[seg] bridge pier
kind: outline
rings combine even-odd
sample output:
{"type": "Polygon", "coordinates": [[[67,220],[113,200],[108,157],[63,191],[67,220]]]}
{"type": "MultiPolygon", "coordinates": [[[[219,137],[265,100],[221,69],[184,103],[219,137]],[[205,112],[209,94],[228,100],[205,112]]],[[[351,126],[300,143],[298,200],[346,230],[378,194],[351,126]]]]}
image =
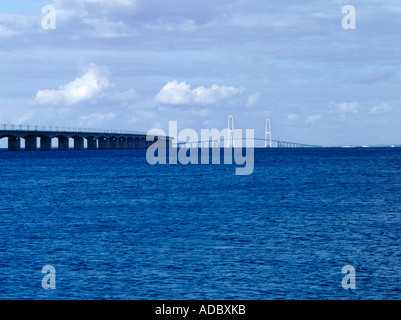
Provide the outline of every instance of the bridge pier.
{"type": "Polygon", "coordinates": [[[74,150],[84,150],[84,138],[82,137],[73,137],[74,141],[74,150]]]}
{"type": "Polygon", "coordinates": [[[119,149],[127,149],[127,139],[125,138],[120,138],[118,142],[118,145],[119,149]]]}
{"type": "MultiPolygon", "coordinates": [[[[73,149],[76,150],[95,150],[124,149],[145,149],[157,141],[157,139],[161,139],[160,146],[168,148],[171,141],[169,137],[158,136],[152,137],[151,141],[146,140],[147,135],[134,132],[112,131],[105,132],[93,131],[86,129],[80,130],[68,128],[68,129],[55,127],[54,131],[52,127],[46,128],[40,128],[35,126],[32,130],[28,125],[25,130],[22,126],[7,126],[5,125],[0,127],[0,138],[8,138],[8,151],[21,151],[21,140],[24,139],[24,150],[27,151],[48,151],[52,150],[52,139],[57,139],[57,144],[58,150],[70,150],[70,139],[73,139],[73,149]]],[[[200,145],[196,144],[197,148],[200,145]]]]}
{"type": "Polygon", "coordinates": [[[51,151],[51,138],[46,136],[42,136],[44,137],[40,137],[40,151],[51,151]]]}
{"type": "Polygon", "coordinates": [[[132,138],[127,138],[127,149],[134,149],[134,139],[132,138]]]}
{"type": "Polygon", "coordinates": [[[89,137],[88,139],[87,137],[87,149],[90,150],[97,150],[97,139],[93,137],[89,137]]]}
{"type": "Polygon", "coordinates": [[[63,151],[69,150],[69,138],[67,137],[58,137],[58,150],[63,151]]]}
{"type": "Polygon", "coordinates": [[[35,135],[32,135],[24,137],[25,141],[25,151],[37,151],[37,136],[35,135]]]}
{"type": "Polygon", "coordinates": [[[146,142],[147,144],[146,138],[142,137],[143,138],[140,138],[139,144],[139,148],[142,149],[146,148],[146,142]]]}
{"type": "Polygon", "coordinates": [[[133,141],[134,141],[134,149],[140,149],[141,145],[141,139],[139,137],[135,137],[133,141]]]}
{"type": "Polygon", "coordinates": [[[19,137],[9,137],[8,140],[8,151],[20,151],[21,147],[21,141],[19,137]]]}
{"type": "Polygon", "coordinates": [[[109,149],[114,150],[118,149],[118,142],[117,138],[113,137],[109,138],[109,149]]]}
{"type": "Polygon", "coordinates": [[[101,137],[99,138],[98,139],[98,149],[101,150],[108,150],[109,148],[109,142],[107,138],[105,137],[101,137]]]}
{"type": "Polygon", "coordinates": [[[152,138],[154,139],[149,141],[145,138],[143,138],[143,144],[142,148],[146,149],[150,147],[150,146],[158,141],[159,141],[159,137],[155,136],[157,137],[152,138]]]}

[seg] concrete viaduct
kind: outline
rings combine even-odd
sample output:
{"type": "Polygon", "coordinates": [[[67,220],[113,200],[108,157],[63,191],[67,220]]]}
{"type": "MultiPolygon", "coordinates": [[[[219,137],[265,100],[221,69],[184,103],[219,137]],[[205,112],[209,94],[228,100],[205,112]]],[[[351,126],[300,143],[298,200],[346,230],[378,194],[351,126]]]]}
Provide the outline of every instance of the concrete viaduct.
{"type": "Polygon", "coordinates": [[[52,139],[58,139],[58,150],[70,150],[70,139],[73,139],[73,149],[78,150],[84,150],[86,141],[86,150],[93,150],[128,149],[145,149],[154,143],[155,139],[167,139],[166,147],[169,143],[170,137],[153,137],[152,141],[146,141],[146,133],[132,131],[110,130],[87,129],[79,128],[53,127],[31,126],[7,125],[0,125],[0,139],[4,138],[8,138],[8,151],[21,151],[21,140],[24,139],[25,145],[25,151],[48,151],[52,150],[52,139]]]}

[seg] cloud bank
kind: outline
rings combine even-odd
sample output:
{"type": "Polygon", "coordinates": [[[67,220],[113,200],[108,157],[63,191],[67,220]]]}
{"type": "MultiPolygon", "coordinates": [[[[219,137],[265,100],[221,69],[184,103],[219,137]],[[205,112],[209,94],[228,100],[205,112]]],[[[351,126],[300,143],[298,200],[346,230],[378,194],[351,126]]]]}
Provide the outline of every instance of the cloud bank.
{"type": "Polygon", "coordinates": [[[219,86],[215,84],[208,88],[201,86],[191,90],[191,85],[184,82],[179,82],[175,80],[167,83],[155,97],[155,101],[160,104],[177,105],[187,105],[191,104],[200,105],[214,105],[225,100],[230,97],[240,94],[244,91],[244,88],[237,88],[230,86],[219,86]]]}
{"type": "Polygon", "coordinates": [[[102,75],[99,69],[95,64],[90,64],[86,73],[65,85],[61,86],[58,90],[40,90],[36,93],[35,104],[42,105],[49,105],[62,104],[71,105],[88,100],[98,95],[101,91],[109,86],[109,83],[106,77],[102,75]]]}

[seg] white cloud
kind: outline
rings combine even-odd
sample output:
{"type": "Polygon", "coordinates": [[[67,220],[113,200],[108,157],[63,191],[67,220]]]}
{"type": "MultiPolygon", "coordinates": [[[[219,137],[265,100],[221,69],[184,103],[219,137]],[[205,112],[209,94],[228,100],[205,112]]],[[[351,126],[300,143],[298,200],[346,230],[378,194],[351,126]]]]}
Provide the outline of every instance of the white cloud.
{"type": "Polygon", "coordinates": [[[289,114],[287,118],[288,118],[288,120],[292,121],[296,121],[298,118],[298,114],[294,113],[290,113],[292,114],[289,114]]]}
{"type": "Polygon", "coordinates": [[[81,2],[86,3],[100,4],[115,5],[130,6],[135,4],[136,2],[136,0],[81,0],[81,2]]]}
{"type": "Polygon", "coordinates": [[[344,103],[336,104],[332,103],[329,105],[328,112],[332,113],[341,114],[345,114],[350,113],[355,114],[359,112],[359,104],[356,102],[342,102],[344,103]]]}
{"type": "MultiPolygon", "coordinates": [[[[76,5],[77,4],[88,4],[114,6],[129,6],[136,5],[137,1],[138,0],[75,0],[76,5]]],[[[69,0],[56,0],[56,6],[58,7],[62,7],[66,6],[71,5],[71,1],[69,0]]]]}
{"type": "Polygon", "coordinates": [[[259,98],[260,94],[258,93],[254,93],[256,94],[252,94],[248,96],[248,99],[246,105],[247,106],[249,107],[255,104],[259,101],[259,98]]]}
{"type": "Polygon", "coordinates": [[[92,63],[85,74],[63,86],[62,86],[57,90],[38,90],[34,103],[42,105],[63,103],[69,105],[75,104],[89,99],[97,95],[105,88],[109,86],[107,78],[101,75],[99,68],[92,63]]]}
{"type": "Polygon", "coordinates": [[[320,114],[315,114],[317,115],[312,115],[307,117],[306,121],[305,121],[307,124],[315,122],[321,119],[322,115],[320,114]]]}
{"type": "Polygon", "coordinates": [[[187,104],[210,105],[216,104],[218,102],[243,92],[244,88],[239,88],[223,86],[219,86],[215,84],[208,88],[201,86],[191,90],[191,85],[184,82],[173,81],[166,84],[155,97],[155,101],[162,104],[181,105],[187,104]]]}
{"type": "Polygon", "coordinates": [[[79,126],[86,126],[90,127],[102,125],[106,123],[111,120],[115,119],[116,118],[116,114],[112,113],[92,113],[92,114],[81,116],[79,118],[79,126]]]}
{"type": "Polygon", "coordinates": [[[134,100],[138,98],[139,96],[139,94],[133,89],[131,89],[126,91],[117,93],[113,98],[115,100],[123,101],[125,102],[134,100]]]}
{"type": "Polygon", "coordinates": [[[392,107],[385,103],[380,103],[382,104],[372,107],[369,111],[370,114],[376,114],[387,113],[392,111],[392,107]]]}
{"type": "Polygon", "coordinates": [[[94,120],[92,119],[99,120],[108,120],[113,119],[117,116],[113,113],[102,114],[100,113],[93,113],[91,114],[78,117],[80,118],[78,119],[86,121],[89,120],[94,120]]]}
{"type": "Polygon", "coordinates": [[[150,24],[145,24],[145,28],[152,29],[157,31],[178,32],[190,32],[198,30],[199,27],[196,25],[194,21],[190,19],[187,19],[182,22],[174,23],[161,23],[161,22],[150,24]]]}
{"type": "Polygon", "coordinates": [[[198,117],[205,117],[209,116],[210,112],[209,113],[209,109],[204,108],[204,109],[197,110],[197,109],[190,110],[190,113],[198,117]]]}
{"type": "Polygon", "coordinates": [[[83,18],[83,22],[92,28],[84,34],[96,38],[109,38],[128,37],[137,34],[135,30],[129,28],[127,25],[120,21],[115,22],[107,20],[106,18],[99,19],[87,18],[83,18]]]}
{"type": "Polygon", "coordinates": [[[0,25],[0,37],[8,37],[13,36],[17,33],[15,31],[11,30],[5,26],[4,25],[0,25]]]}

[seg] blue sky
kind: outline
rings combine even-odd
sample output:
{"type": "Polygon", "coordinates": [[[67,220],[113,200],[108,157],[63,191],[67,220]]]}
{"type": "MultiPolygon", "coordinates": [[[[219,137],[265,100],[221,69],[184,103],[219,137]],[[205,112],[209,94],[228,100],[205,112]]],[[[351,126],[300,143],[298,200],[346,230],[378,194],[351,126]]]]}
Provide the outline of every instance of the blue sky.
{"type": "Polygon", "coordinates": [[[256,137],[263,136],[264,118],[271,118],[276,139],[323,145],[401,143],[400,122],[401,99],[400,80],[401,48],[401,3],[393,0],[337,1],[219,0],[188,1],[180,0],[83,0],[29,1],[0,1],[0,123],[46,125],[147,131],[152,128],[167,129],[169,120],[178,120],[179,129],[224,128],[229,114],[235,115],[236,125],[242,129],[254,128],[256,137]],[[42,7],[48,4],[57,8],[55,30],[43,30],[42,25],[42,7]],[[342,29],[342,8],[352,4],[356,10],[356,30],[342,29]]]}

